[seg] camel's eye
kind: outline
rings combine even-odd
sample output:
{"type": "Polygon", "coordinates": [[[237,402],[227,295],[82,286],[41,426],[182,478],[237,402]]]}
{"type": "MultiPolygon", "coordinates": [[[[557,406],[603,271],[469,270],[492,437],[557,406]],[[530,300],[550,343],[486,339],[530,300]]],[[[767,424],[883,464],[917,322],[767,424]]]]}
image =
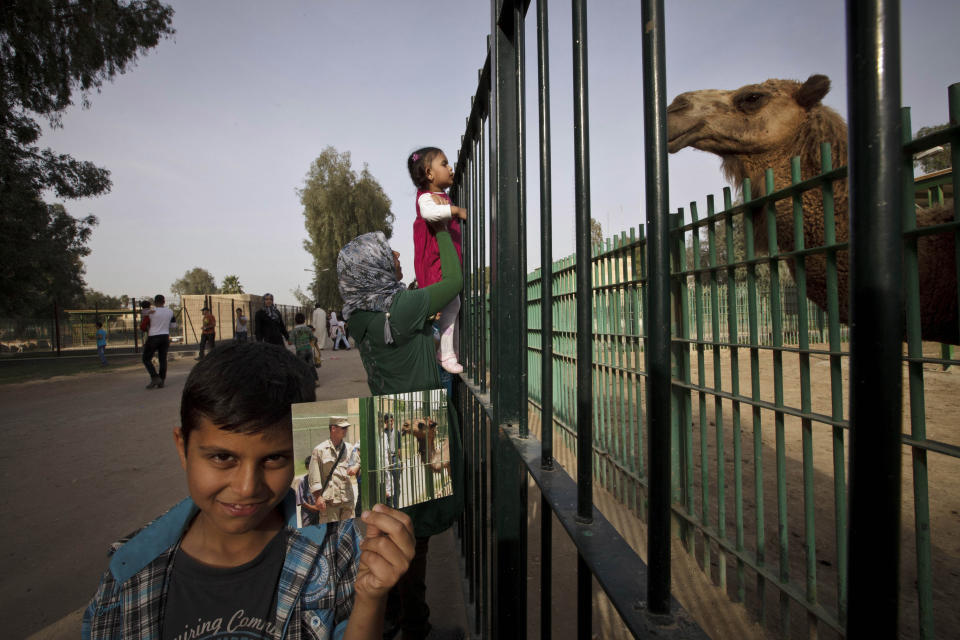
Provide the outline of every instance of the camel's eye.
{"type": "Polygon", "coordinates": [[[735,106],[741,111],[748,113],[754,112],[766,104],[769,98],[769,94],[758,92],[747,92],[736,97],[735,102],[735,106]]]}

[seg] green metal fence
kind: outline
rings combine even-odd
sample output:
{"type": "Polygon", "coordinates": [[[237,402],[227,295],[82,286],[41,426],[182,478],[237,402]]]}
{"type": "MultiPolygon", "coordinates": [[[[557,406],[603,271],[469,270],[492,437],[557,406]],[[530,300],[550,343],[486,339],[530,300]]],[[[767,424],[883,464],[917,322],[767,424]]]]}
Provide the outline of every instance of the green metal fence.
{"type": "MultiPolygon", "coordinates": [[[[556,516],[577,548],[577,637],[590,636],[592,579],[597,579],[629,630],[637,636],[698,637],[701,633],[670,595],[672,526],[708,578],[745,606],[775,634],[826,637],[948,637],[956,628],[956,564],[948,546],[931,543],[931,530],[953,531],[949,505],[936,504],[927,456],[936,455],[941,484],[956,476],[960,448],[952,416],[933,433],[925,378],[957,362],[920,342],[919,247],[936,234],[945,234],[960,256],[960,213],[955,202],[950,221],[917,229],[915,208],[956,192],[957,180],[913,184],[912,155],[950,141],[956,167],[960,132],[960,84],[949,88],[951,127],[919,140],[901,139],[910,119],[899,111],[898,3],[888,0],[848,4],[850,168],[832,167],[830,148],[823,148],[820,176],[800,176],[798,163],[770,170],[756,192],[747,184],[737,205],[726,190],[721,208],[708,196],[704,210],[668,211],[663,1],[642,2],[647,225],[590,250],[586,1],[572,2],[576,256],[556,262],[551,256],[551,139],[546,0],[536,2],[538,79],[541,263],[551,268],[526,274],[525,22],[528,2],[492,0],[491,38],[458,157],[453,200],[472,211],[464,243],[463,373],[454,393],[464,431],[468,508],[460,529],[476,632],[484,637],[511,637],[527,625],[527,523],[527,478],[541,491],[541,557],[550,558],[552,516],[556,516]],[[644,563],[593,503],[594,489],[607,491],[646,524],[647,552],[644,563]],[[823,241],[805,245],[801,223],[811,200],[823,210],[823,241]],[[837,240],[835,202],[848,189],[850,239],[837,240]],[[555,465],[554,446],[570,449],[576,456],[576,480],[555,465]],[[777,218],[794,229],[795,245],[781,251],[777,243],[777,218]],[[541,413],[541,442],[526,427],[529,410],[541,413]],[[900,459],[913,460],[902,500],[900,459]],[[824,310],[808,304],[816,276],[824,310]],[[840,274],[849,266],[849,301],[840,274]],[[852,330],[840,325],[848,303],[852,330]],[[901,411],[905,388],[910,412],[901,411]]],[[[539,578],[541,637],[550,637],[551,562],[543,561],[539,578]]],[[[957,300],[957,290],[947,290],[942,301],[957,300]]]]}

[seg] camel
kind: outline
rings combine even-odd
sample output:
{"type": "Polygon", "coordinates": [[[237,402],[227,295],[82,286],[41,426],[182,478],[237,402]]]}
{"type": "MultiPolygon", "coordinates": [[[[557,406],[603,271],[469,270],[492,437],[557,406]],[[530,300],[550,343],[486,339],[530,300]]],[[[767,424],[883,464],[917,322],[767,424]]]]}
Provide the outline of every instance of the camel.
{"type": "MultiPolygon", "coordinates": [[[[799,155],[802,180],[821,174],[820,142],[830,142],[834,169],[847,164],[847,125],[838,113],[820,102],[830,89],[830,79],[823,75],[812,75],[805,81],[771,79],[734,90],[703,90],[679,94],[667,109],[668,152],[675,153],[689,146],[721,156],[723,174],[742,194],[745,180],[750,179],[752,199],[763,194],[765,169],[773,169],[775,191],[791,185],[790,159],[799,155]]],[[[960,345],[953,233],[921,236],[918,242],[921,324],[922,339],[960,345]]],[[[825,244],[822,194],[818,188],[802,194],[804,248],[814,248],[825,244]]],[[[820,253],[805,257],[807,297],[822,309],[827,309],[826,254],[820,253]]],[[[792,203],[788,198],[776,203],[776,242],[781,253],[795,250],[792,203]]],[[[836,241],[841,243],[849,240],[847,181],[834,182],[836,241]]],[[[842,323],[849,322],[849,284],[848,251],[837,253],[839,316],[842,323]]],[[[949,206],[917,210],[918,228],[953,221],[949,206]]],[[[768,245],[764,212],[756,211],[755,246],[762,252],[768,245]]],[[[788,263],[791,275],[795,275],[795,265],[792,259],[788,263]]]]}
{"type": "Polygon", "coordinates": [[[427,465],[435,473],[439,473],[444,470],[450,472],[450,462],[449,445],[447,441],[443,442],[442,446],[438,448],[436,443],[437,435],[437,423],[429,418],[415,420],[412,425],[408,420],[401,425],[401,434],[406,435],[412,433],[417,440],[417,450],[422,463],[427,465]]]}

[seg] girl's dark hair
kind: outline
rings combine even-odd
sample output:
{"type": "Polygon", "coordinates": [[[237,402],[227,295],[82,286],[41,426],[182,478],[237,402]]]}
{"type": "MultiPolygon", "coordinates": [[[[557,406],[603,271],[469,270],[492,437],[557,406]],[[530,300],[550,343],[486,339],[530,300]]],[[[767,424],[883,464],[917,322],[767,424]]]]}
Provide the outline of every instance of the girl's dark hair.
{"type": "Polygon", "coordinates": [[[185,384],[181,401],[180,415],[183,438],[186,443],[190,433],[204,417],[224,431],[246,434],[257,434],[269,429],[291,428],[291,404],[315,401],[315,387],[310,366],[281,347],[266,343],[226,343],[216,348],[194,366],[185,384]]]}
{"type": "Polygon", "coordinates": [[[416,187],[421,190],[425,189],[429,182],[426,177],[427,169],[435,156],[443,151],[435,147],[425,147],[416,150],[408,156],[407,165],[411,179],[416,187]]]}

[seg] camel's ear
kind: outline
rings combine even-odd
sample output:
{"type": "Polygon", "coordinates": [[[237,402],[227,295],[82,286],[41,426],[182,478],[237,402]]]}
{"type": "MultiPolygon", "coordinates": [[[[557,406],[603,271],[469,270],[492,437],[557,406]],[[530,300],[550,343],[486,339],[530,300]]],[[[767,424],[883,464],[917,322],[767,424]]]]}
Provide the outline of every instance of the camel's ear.
{"type": "Polygon", "coordinates": [[[809,109],[819,103],[825,95],[829,92],[830,86],[830,81],[828,77],[824,75],[816,74],[810,76],[801,86],[796,95],[796,100],[799,105],[805,109],[809,109]]]}

